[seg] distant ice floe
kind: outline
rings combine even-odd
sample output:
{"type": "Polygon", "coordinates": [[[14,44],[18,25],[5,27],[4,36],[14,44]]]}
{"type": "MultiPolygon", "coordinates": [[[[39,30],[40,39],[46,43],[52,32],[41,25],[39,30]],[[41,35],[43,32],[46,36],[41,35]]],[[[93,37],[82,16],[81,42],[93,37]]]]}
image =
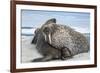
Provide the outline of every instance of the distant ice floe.
{"type": "Polygon", "coordinates": [[[21,34],[24,36],[30,36],[34,35],[34,33],[36,29],[37,28],[31,28],[29,29],[25,28],[24,30],[23,28],[21,34]]]}

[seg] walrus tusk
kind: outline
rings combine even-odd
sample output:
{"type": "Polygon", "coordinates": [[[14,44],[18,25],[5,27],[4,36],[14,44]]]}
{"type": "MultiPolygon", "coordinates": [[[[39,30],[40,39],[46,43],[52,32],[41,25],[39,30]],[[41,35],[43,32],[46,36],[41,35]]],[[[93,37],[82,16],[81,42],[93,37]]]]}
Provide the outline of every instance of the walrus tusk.
{"type": "Polygon", "coordinates": [[[46,42],[47,40],[50,45],[51,43],[51,35],[49,33],[47,38],[47,35],[43,34],[46,42]]]}
{"type": "Polygon", "coordinates": [[[45,41],[47,41],[47,37],[44,33],[45,41]]]}
{"type": "Polygon", "coordinates": [[[48,35],[49,39],[49,43],[51,44],[51,35],[50,34],[48,35]]]}

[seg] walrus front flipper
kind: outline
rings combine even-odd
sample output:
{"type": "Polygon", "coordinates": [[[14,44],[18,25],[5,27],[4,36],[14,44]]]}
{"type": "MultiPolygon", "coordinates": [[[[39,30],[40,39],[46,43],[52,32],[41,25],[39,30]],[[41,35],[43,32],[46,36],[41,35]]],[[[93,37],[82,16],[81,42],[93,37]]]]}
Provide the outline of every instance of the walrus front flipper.
{"type": "Polygon", "coordinates": [[[46,56],[41,58],[38,58],[31,61],[33,62],[43,62],[52,60],[52,56],[50,55],[46,56]]]}
{"type": "Polygon", "coordinates": [[[62,48],[61,51],[61,58],[62,60],[66,60],[72,58],[72,54],[70,50],[68,49],[70,48],[62,48]]]}

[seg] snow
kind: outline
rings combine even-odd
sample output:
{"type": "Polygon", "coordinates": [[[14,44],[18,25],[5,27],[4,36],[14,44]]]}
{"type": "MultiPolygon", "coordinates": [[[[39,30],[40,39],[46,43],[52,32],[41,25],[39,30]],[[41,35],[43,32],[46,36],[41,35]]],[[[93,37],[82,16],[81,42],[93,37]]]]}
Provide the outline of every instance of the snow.
{"type": "MultiPolygon", "coordinates": [[[[36,58],[42,57],[42,54],[41,56],[37,50],[36,51],[35,45],[31,44],[31,42],[33,38],[33,36],[22,36],[22,43],[21,54],[22,52],[21,61],[23,63],[30,62],[32,60],[36,58]]],[[[89,52],[87,53],[83,53],[76,55],[73,57],[69,59],[68,60],[68,61],[81,60],[88,60],[90,57],[89,52]]],[[[53,59],[53,61],[54,61],[54,60],[53,59]]],[[[67,60],[66,59],[66,61],[67,61],[67,60]]]]}

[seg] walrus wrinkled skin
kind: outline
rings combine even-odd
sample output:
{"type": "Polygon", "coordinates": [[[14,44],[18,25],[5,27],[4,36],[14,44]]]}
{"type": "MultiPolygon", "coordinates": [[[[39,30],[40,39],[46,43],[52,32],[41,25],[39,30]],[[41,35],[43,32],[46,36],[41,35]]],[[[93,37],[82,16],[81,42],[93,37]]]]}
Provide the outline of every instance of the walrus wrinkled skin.
{"type": "MultiPolygon", "coordinates": [[[[38,28],[38,29],[35,30],[35,34],[33,39],[31,43],[36,45],[36,48],[38,51],[43,57],[41,58],[37,58],[31,61],[34,62],[43,62],[55,59],[60,59],[61,57],[61,51],[58,49],[52,46],[48,43],[45,41],[45,38],[42,33],[44,32],[40,31],[42,30],[38,28]]],[[[56,21],[51,21],[54,22],[56,21]]],[[[48,21],[48,23],[49,23],[49,22],[48,21]]]]}
{"type": "MultiPolygon", "coordinates": [[[[70,27],[65,25],[61,25],[56,23],[47,23],[48,21],[44,24],[43,24],[41,28],[40,28],[42,32],[42,35],[46,38],[44,39],[46,43],[47,42],[51,45],[55,47],[57,49],[62,49],[62,51],[61,51],[63,55],[64,59],[68,59],[66,58],[71,57],[77,54],[87,52],[89,51],[89,44],[85,36],[79,32],[76,31],[70,27]]],[[[57,20],[55,19],[51,19],[52,20],[57,20]]],[[[50,22],[50,18],[49,20],[50,22]]]]}

